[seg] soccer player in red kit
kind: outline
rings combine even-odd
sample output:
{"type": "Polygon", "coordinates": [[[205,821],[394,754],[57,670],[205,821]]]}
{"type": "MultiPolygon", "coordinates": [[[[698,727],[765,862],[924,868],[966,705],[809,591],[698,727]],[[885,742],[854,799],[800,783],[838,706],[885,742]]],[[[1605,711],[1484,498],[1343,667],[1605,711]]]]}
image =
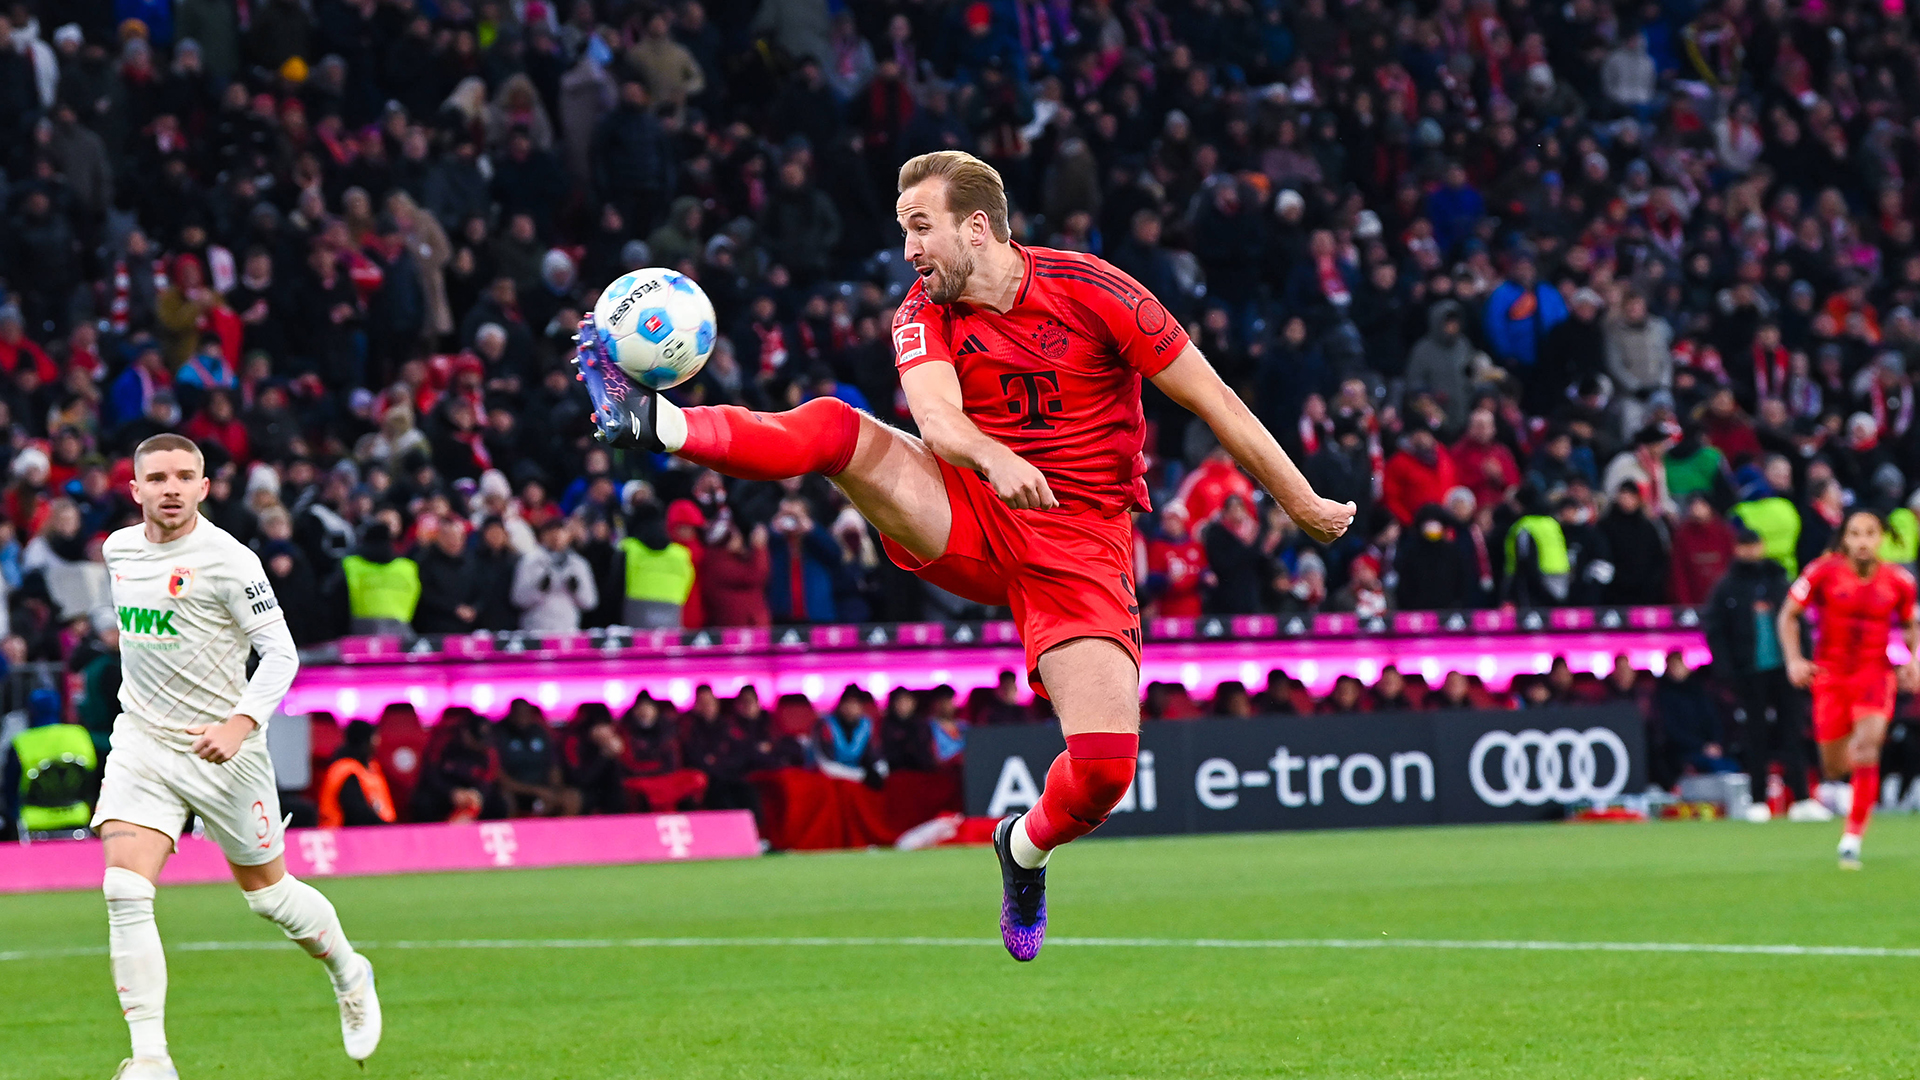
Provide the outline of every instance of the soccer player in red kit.
{"type": "Polygon", "coordinates": [[[1197,414],[1308,535],[1325,542],[1344,533],[1355,507],[1320,498],[1241,399],[1228,388],[1162,304],[1137,283],[1097,257],[1012,244],[1007,199],[999,173],[970,154],[942,151],[915,157],[901,168],[896,213],[907,259],[920,275],[899,306],[892,333],[901,385],[921,435],[916,439],[826,396],[779,414],[728,406],[681,408],[624,380],[592,333],[583,331],[580,365],[603,437],[622,445],[669,452],[732,477],[770,481],[818,471],[832,480],[879,531],[894,562],[950,592],[987,605],[1009,605],[1019,625],[1032,684],[1055,704],[1068,748],[1053,762],[1038,805],[999,824],[993,836],[1003,875],[1002,939],[1018,961],[1037,956],[1045,931],[1045,867],[1050,851],[1097,828],[1133,781],[1138,748],[1140,630],[1130,512],[1147,508],[1141,380],[1148,377],[1173,400],[1197,414]]]}
{"type": "MultiPolygon", "coordinates": [[[[1907,570],[1877,558],[1885,530],[1881,519],[1871,511],[1853,510],[1846,518],[1835,550],[1811,562],[1790,589],[1778,617],[1778,632],[1789,680],[1796,686],[1812,688],[1815,733],[1826,779],[1837,781],[1851,773],[1852,801],[1839,851],[1840,868],[1859,870],[1863,834],[1879,792],[1879,760],[1895,697],[1897,675],[1887,654],[1889,627],[1898,622],[1910,653],[1920,646],[1920,622],[1916,622],[1916,585],[1907,570]],[[1805,658],[1800,641],[1801,613],[1811,611],[1816,621],[1816,646],[1812,663],[1805,658]]],[[[1920,659],[1912,659],[1899,670],[1899,683],[1910,691],[1920,686],[1920,659]]]]}

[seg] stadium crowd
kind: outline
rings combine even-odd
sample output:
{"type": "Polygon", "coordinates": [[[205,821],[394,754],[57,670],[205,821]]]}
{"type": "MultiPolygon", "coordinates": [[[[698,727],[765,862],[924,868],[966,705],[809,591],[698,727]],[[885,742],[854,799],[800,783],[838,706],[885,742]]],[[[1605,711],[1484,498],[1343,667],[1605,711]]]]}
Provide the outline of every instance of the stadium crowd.
{"type": "Polygon", "coordinates": [[[1789,573],[1820,547],[1849,503],[1893,512],[1892,558],[1913,562],[1920,439],[1911,369],[1920,359],[1920,249],[1909,217],[1920,194],[1920,54],[1902,7],[1863,2],[1567,3],[1191,0],[686,0],[659,4],[606,0],[11,0],[0,14],[0,189],[6,220],[0,254],[0,568],[11,624],[35,658],[65,658],[108,600],[98,537],[129,518],[126,453],[143,435],[179,429],[209,448],[213,520],[258,547],[305,643],[356,630],[455,631],[914,619],[963,612],[881,558],[872,532],[821,479],[737,484],[660,459],[594,450],[567,363],[573,326],[598,287],[629,267],[666,264],[698,278],[724,329],[708,368],[678,395],[776,409],[827,393],[906,425],[886,327],[910,274],[893,252],[892,174],[910,153],[963,146],[999,167],[1013,196],[1017,240],[1100,252],[1164,299],[1326,493],[1362,504],[1361,527],[1331,549],[1308,544],[1183,413],[1148,388],[1154,514],[1141,517],[1139,579],[1148,614],[1702,601],[1731,559],[1736,518],[1789,573]]]}

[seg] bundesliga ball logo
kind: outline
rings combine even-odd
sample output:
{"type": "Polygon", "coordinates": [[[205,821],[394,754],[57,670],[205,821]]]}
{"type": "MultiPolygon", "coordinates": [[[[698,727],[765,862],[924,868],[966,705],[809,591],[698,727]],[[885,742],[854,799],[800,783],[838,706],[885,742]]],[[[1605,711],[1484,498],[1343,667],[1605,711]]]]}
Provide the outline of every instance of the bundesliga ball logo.
{"type": "Polygon", "coordinates": [[[707,296],[691,278],[664,268],[646,268],[621,276],[604,289],[594,309],[594,332],[606,353],[636,383],[654,391],[675,387],[696,375],[712,352],[717,336],[714,310],[707,296]]]}

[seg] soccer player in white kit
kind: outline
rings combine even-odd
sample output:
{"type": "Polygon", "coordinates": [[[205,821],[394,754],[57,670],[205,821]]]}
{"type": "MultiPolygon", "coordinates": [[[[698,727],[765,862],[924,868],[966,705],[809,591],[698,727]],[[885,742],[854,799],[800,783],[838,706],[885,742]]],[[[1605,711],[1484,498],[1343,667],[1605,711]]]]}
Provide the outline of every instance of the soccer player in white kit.
{"type": "Polygon", "coordinates": [[[250,549],[198,513],[209,488],[200,448],[182,436],[162,433],[136,448],[131,488],[144,522],[113,532],[104,549],[121,635],[123,674],[117,718],[93,825],[104,841],[111,966],[132,1042],[132,1057],[121,1064],[115,1080],[177,1080],[165,1036],[166,963],[153,911],[155,885],[191,810],[221,847],[252,911],[267,919],[327,967],[338,1002],[348,1057],[364,1061],[381,1039],[381,1015],[370,961],[353,950],[328,899],[285,871],[283,825],[264,729],[299,669],[296,648],[260,561],[250,549]],[[251,680],[245,675],[250,648],[261,656],[251,680]]]}

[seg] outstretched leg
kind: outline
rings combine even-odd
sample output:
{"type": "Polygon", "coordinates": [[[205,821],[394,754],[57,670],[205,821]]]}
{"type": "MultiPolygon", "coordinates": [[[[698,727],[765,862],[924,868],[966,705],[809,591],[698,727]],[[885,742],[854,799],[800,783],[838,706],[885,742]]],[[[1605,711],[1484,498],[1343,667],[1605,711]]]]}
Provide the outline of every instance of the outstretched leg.
{"type": "Polygon", "coordinates": [[[372,1054],[379,1042],[382,1024],[378,999],[375,993],[371,962],[355,951],[343,931],[335,909],[322,893],[286,872],[284,857],[279,857],[259,866],[229,865],[252,911],[278,926],[285,935],[326,966],[341,1010],[343,1042],[350,1059],[363,1060],[372,1054]]]}
{"type": "Polygon", "coordinates": [[[635,384],[600,350],[592,334],[583,331],[576,360],[579,376],[593,402],[598,437],[614,445],[654,452],[667,452],[731,477],[752,480],[775,480],[821,472],[842,489],[863,516],[912,555],[929,562],[945,553],[952,525],[951,508],[936,458],[921,440],[882,423],[834,398],[817,398],[787,412],[757,412],[735,406],[681,407],[635,384]]]}
{"type": "Polygon", "coordinates": [[[130,1034],[133,1059],[123,1067],[123,1075],[160,1077],[172,1075],[164,1020],[167,979],[165,956],[154,915],[155,883],[172,850],[172,840],[163,832],[115,819],[100,824],[106,867],[102,886],[108,910],[110,959],[115,985],[130,1034]]]}

